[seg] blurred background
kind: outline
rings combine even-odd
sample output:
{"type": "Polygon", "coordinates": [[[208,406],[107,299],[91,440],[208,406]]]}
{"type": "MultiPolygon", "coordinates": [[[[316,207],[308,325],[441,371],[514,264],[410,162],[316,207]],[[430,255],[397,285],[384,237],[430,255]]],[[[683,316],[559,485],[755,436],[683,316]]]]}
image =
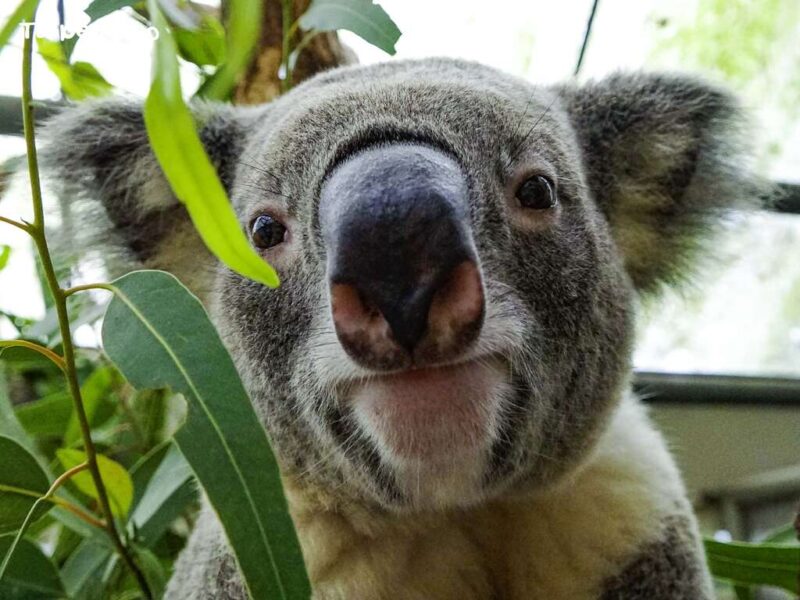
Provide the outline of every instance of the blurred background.
{"type": "MultiPolygon", "coordinates": [[[[641,307],[640,331],[635,359],[637,389],[649,400],[653,413],[677,455],[706,532],[721,539],[760,539],[772,528],[790,522],[800,494],[800,219],[796,188],[788,187],[790,196],[780,209],[731,216],[726,230],[692,284],[641,307]]],[[[381,4],[403,32],[393,58],[349,33],[339,34],[364,63],[440,55],[465,58],[487,63],[536,83],[595,79],[617,70],[677,70],[697,73],[735,90],[753,116],[754,168],[777,183],[799,185],[800,177],[800,3],[796,0],[564,0],[560,2],[523,0],[381,0],[381,4]]],[[[74,48],[73,59],[90,61],[117,93],[144,97],[149,87],[151,37],[132,12],[121,11],[93,23],[74,48]]],[[[17,337],[27,324],[46,322],[47,312],[28,239],[10,227],[0,228],[0,251],[9,246],[7,265],[0,271],[0,337],[17,337]]],[[[24,153],[24,144],[14,127],[20,109],[12,100],[20,95],[22,32],[18,31],[11,44],[0,52],[0,104],[0,161],[8,165],[24,153]]],[[[0,183],[0,208],[4,215],[21,219],[31,214],[25,179],[5,177],[0,183]]],[[[40,100],[61,100],[61,86],[41,57],[34,56],[34,95],[40,100]]],[[[43,0],[37,20],[37,36],[58,39],[57,0],[43,0]]],[[[89,348],[98,346],[98,325],[92,322],[103,310],[90,305],[76,333],[78,343],[89,348]]],[[[84,11],[89,0],[64,1],[64,22],[74,31],[89,21],[84,11]]],[[[67,273],[76,282],[103,276],[92,261],[67,273]]],[[[198,66],[183,64],[184,89],[191,93],[199,82],[198,66]]],[[[51,226],[67,226],[68,216],[54,208],[48,216],[51,226]]],[[[9,1],[0,6],[0,21],[5,21],[14,7],[9,1]]]]}

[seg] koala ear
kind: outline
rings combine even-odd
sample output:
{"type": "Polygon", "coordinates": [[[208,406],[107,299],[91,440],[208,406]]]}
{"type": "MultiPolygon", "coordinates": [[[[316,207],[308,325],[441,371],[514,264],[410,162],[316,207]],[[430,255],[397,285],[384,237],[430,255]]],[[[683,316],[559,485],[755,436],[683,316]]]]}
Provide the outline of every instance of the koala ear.
{"type": "MultiPolygon", "coordinates": [[[[86,213],[96,215],[98,201],[108,219],[89,218],[88,229],[108,229],[81,235],[83,244],[90,238],[101,236],[116,247],[122,246],[125,262],[171,271],[196,292],[202,294],[208,287],[207,277],[213,270],[214,260],[196,233],[185,209],[173,194],[149,146],[141,104],[131,100],[116,98],[89,102],[66,109],[48,122],[43,130],[41,156],[43,172],[64,199],[75,206],[89,207],[86,213]]],[[[204,145],[225,186],[229,191],[244,135],[237,109],[228,106],[203,103],[192,107],[204,145]]]]}
{"type": "Polygon", "coordinates": [[[693,78],[673,75],[616,75],[578,88],[563,88],[562,93],[581,148],[588,184],[596,202],[606,217],[633,283],[643,294],[654,290],[664,283],[672,283],[687,275],[691,262],[727,208],[756,204],[759,199],[760,187],[751,175],[744,145],[744,118],[735,100],[726,92],[693,78]]]}

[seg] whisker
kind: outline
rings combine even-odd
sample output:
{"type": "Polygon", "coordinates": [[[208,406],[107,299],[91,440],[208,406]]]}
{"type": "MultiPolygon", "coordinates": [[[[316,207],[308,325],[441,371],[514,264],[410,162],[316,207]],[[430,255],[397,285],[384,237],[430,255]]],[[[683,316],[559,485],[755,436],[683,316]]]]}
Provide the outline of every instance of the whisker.
{"type": "Polygon", "coordinates": [[[509,168],[516,159],[534,130],[549,112],[557,100],[561,98],[561,91],[559,91],[553,98],[542,113],[531,126],[525,135],[519,143],[515,145],[514,149],[506,163],[506,168],[509,168]]]}

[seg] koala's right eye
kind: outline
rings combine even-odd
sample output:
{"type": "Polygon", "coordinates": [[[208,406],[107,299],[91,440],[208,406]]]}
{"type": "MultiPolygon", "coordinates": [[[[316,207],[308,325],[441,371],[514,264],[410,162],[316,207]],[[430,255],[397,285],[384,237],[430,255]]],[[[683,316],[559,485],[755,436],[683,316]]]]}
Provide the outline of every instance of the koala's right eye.
{"type": "Polygon", "coordinates": [[[253,223],[251,232],[253,241],[258,248],[265,249],[271,248],[283,242],[287,231],[284,225],[269,215],[260,215],[253,223]]]}

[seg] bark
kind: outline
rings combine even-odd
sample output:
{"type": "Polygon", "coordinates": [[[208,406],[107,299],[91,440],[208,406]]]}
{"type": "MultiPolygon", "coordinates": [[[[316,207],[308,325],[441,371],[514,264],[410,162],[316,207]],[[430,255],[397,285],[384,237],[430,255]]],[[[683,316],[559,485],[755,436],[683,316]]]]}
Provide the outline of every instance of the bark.
{"type": "MultiPolygon", "coordinates": [[[[260,40],[253,61],[234,91],[233,99],[235,104],[256,104],[266,102],[280,94],[281,84],[278,74],[282,57],[282,6],[280,0],[264,0],[264,13],[260,40]]],[[[299,56],[293,75],[293,84],[297,84],[321,71],[341,65],[355,62],[355,57],[349,49],[342,45],[335,33],[321,33],[315,37],[299,56]]],[[[307,9],[311,0],[292,0],[294,7],[294,20],[307,9]]],[[[293,46],[299,43],[302,32],[298,33],[292,41],[293,46]]]]}

